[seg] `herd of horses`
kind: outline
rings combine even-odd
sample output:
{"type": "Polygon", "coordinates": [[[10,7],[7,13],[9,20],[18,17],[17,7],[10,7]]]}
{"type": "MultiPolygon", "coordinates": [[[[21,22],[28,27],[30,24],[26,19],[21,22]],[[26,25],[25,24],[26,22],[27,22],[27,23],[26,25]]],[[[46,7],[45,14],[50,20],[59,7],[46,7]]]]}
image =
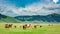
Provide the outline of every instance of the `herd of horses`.
{"type": "MultiPolygon", "coordinates": [[[[44,25],[33,24],[35,25],[29,24],[24,24],[21,26],[20,24],[19,27],[22,27],[24,29],[29,28],[33,28],[31,27],[36,28],[37,28],[38,25],[40,28],[44,25]]],[[[12,28],[12,26],[15,28],[17,28],[17,25],[11,24],[5,24],[5,28],[12,28]]],[[[50,26],[50,24],[47,25],[50,26]]]]}

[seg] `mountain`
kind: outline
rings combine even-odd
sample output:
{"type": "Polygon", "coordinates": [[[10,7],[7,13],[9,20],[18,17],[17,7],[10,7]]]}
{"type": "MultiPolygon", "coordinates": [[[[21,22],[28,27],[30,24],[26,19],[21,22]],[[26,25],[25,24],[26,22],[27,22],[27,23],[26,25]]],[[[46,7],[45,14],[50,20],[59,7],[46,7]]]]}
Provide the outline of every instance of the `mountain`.
{"type": "Polygon", "coordinates": [[[19,23],[19,21],[13,17],[11,17],[0,14],[0,24],[1,22],[12,23],[19,23]]]}
{"type": "Polygon", "coordinates": [[[2,18],[6,18],[8,16],[2,15],[0,13],[0,20],[2,18]]]}
{"type": "Polygon", "coordinates": [[[26,21],[34,23],[32,22],[35,21],[33,22],[39,21],[40,24],[41,21],[46,22],[51,22],[49,23],[54,22],[59,22],[60,24],[60,14],[54,14],[56,13],[44,16],[38,15],[26,16],[21,16],[11,17],[0,14],[0,23],[3,23],[1,22],[6,23],[21,23],[26,21]]]}
{"type": "Polygon", "coordinates": [[[51,22],[60,22],[60,14],[54,14],[56,13],[44,16],[38,15],[26,16],[20,16],[14,17],[17,19],[21,21],[37,21],[35,20],[40,21],[46,22],[44,21],[51,22]]]}

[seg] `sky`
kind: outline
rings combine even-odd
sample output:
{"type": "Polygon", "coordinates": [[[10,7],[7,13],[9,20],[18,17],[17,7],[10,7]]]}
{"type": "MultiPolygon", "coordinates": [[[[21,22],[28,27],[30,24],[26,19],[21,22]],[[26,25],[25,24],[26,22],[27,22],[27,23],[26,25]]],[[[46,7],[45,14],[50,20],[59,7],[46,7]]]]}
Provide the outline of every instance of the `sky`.
{"type": "Polygon", "coordinates": [[[53,0],[0,0],[0,14],[3,14],[4,15],[13,17],[18,16],[31,15],[45,15],[43,16],[55,13],[60,14],[60,0],[57,1],[53,0]],[[54,3],[54,1],[55,1],[55,2],[54,3]]]}

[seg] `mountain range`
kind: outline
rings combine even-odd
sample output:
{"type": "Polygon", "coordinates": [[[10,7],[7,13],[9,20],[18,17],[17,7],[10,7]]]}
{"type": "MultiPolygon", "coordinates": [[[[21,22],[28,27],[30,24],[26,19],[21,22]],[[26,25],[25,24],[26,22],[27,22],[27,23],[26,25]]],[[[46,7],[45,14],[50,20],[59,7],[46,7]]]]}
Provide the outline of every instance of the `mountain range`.
{"type": "Polygon", "coordinates": [[[26,16],[20,16],[14,17],[17,19],[21,21],[33,21],[38,20],[36,21],[41,21],[46,22],[44,21],[51,22],[56,22],[54,21],[59,22],[60,22],[60,14],[54,14],[56,13],[44,16],[38,15],[26,16]]]}
{"type": "Polygon", "coordinates": [[[26,16],[21,16],[11,17],[0,14],[0,22],[4,22],[11,23],[20,23],[22,20],[22,22],[27,21],[41,21],[46,22],[44,21],[49,22],[60,22],[60,14],[54,14],[56,13],[44,16],[38,15],[26,16]]]}

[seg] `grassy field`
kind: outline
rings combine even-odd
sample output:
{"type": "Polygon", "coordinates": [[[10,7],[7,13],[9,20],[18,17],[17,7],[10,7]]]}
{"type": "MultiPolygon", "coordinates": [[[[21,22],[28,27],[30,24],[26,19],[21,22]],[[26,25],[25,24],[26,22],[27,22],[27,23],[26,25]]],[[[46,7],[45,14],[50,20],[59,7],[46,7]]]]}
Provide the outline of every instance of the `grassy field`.
{"type": "MultiPolygon", "coordinates": [[[[4,26],[4,24],[0,23],[0,34],[60,34],[60,24],[54,24],[53,26],[49,26],[46,24],[42,24],[41,23],[42,27],[41,29],[39,26],[35,29],[36,28],[28,28],[24,30],[22,29],[24,28],[16,27],[18,28],[11,27],[13,28],[6,29],[4,26]]],[[[19,25],[18,23],[17,25],[19,25]]]]}

